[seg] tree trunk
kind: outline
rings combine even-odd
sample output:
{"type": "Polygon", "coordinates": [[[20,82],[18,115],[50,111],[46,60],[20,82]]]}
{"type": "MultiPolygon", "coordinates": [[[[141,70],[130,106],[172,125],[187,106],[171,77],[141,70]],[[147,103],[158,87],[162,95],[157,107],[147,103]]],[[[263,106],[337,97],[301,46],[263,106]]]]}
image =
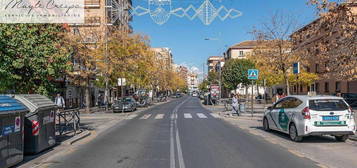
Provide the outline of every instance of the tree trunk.
{"type": "Polygon", "coordinates": [[[89,90],[90,82],[88,76],[86,80],[85,95],[85,101],[86,99],[85,104],[86,108],[85,111],[86,113],[90,113],[90,88],[89,90]]]}
{"type": "Polygon", "coordinates": [[[284,77],[285,83],[286,93],[288,97],[290,94],[290,90],[289,81],[287,76],[285,72],[284,77]]]}

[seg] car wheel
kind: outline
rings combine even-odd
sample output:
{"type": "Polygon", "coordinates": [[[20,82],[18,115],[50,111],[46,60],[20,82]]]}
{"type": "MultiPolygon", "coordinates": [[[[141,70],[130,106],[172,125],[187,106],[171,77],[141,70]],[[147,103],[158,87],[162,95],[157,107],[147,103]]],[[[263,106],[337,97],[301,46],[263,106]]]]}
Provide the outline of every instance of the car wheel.
{"type": "Polygon", "coordinates": [[[349,137],[349,135],[343,135],[341,136],[335,136],[335,139],[339,142],[345,142],[349,137]]]}
{"type": "Polygon", "coordinates": [[[266,117],[264,117],[263,122],[263,129],[266,131],[270,131],[269,125],[268,121],[266,117]]]}
{"type": "Polygon", "coordinates": [[[303,138],[302,136],[298,136],[297,130],[295,125],[293,122],[291,125],[290,123],[289,131],[289,135],[291,140],[297,142],[301,142],[303,138]]]}

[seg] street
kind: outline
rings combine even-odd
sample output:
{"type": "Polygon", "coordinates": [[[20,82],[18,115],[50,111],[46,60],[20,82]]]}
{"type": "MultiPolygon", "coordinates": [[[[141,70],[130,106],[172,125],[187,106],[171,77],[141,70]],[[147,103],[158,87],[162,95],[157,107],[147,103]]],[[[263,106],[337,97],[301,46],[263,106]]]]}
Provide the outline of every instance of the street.
{"type": "Polygon", "coordinates": [[[190,97],[185,97],[150,109],[138,115],[134,115],[128,120],[111,128],[100,134],[98,134],[94,140],[75,149],[68,151],[63,154],[48,161],[45,167],[112,167],[135,168],[198,168],[200,167],[211,168],[264,167],[316,167],[317,163],[303,157],[296,156],[280,146],[266,141],[260,137],[249,133],[239,128],[234,127],[222,120],[218,119],[207,110],[200,105],[199,99],[190,97]]]}

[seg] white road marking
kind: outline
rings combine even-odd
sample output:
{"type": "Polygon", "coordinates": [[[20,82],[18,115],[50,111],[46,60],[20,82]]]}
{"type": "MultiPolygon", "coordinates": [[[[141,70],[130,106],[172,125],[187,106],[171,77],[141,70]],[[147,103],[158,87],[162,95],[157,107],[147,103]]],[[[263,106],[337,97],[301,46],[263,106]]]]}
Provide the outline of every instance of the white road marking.
{"type": "Polygon", "coordinates": [[[146,119],[150,118],[151,114],[146,114],[139,119],[146,119]]]}
{"type": "MultiPolygon", "coordinates": [[[[185,165],[183,157],[181,145],[180,141],[178,128],[176,126],[176,141],[178,156],[179,168],[185,168],[185,165]]],[[[175,121],[176,123],[176,120],[175,121]]]]}
{"type": "MultiPolygon", "coordinates": [[[[176,159],[175,154],[175,141],[176,139],[176,147],[178,156],[177,156],[179,164],[179,168],[185,168],[185,165],[183,157],[181,145],[179,135],[179,131],[177,125],[177,112],[180,107],[181,106],[191,98],[188,98],[175,107],[175,108],[172,112],[170,126],[170,168],[176,168],[175,159],[176,159]],[[175,130],[176,134],[174,132],[175,130]],[[175,139],[174,138],[175,135],[175,139]]],[[[192,115],[190,114],[189,115],[192,119],[192,115]]]]}
{"type": "Polygon", "coordinates": [[[174,168],[176,167],[175,164],[175,154],[174,139],[174,129],[173,131],[174,123],[174,119],[171,119],[170,126],[170,168],[174,168]]]}
{"type": "Polygon", "coordinates": [[[202,113],[197,113],[197,116],[200,118],[207,118],[207,116],[202,113]]]}
{"type": "Polygon", "coordinates": [[[157,114],[155,117],[155,119],[163,119],[164,118],[164,114],[157,114]]]}
{"type": "Polygon", "coordinates": [[[177,117],[177,113],[176,115],[175,113],[171,115],[171,119],[176,119],[177,117]]]}
{"type": "Polygon", "coordinates": [[[218,114],[210,113],[212,117],[217,118],[219,118],[219,115],[218,114]]]}
{"type": "Polygon", "coordinates": [[[189,113],[184,113],[184,118],[192,118],[192,115],[189,113]]]}
{"type": "Polygon", "coordinates": [[[128,116],[127,119],[132,119],[138,116],[137,114],[132,114],[128,116]]]}

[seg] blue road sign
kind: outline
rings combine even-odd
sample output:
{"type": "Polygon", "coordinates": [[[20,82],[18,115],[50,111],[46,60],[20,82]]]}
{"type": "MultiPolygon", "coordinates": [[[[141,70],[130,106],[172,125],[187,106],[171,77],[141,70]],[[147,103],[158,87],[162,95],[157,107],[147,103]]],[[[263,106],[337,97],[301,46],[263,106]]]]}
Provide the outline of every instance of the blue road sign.
{"type": "Polygon", "coordinates": [[[259,74],[259,70],[257,69],[249,69],[248,72],[248,79],[253,80],[258,80],[259,74]]]}
{"type": "Polygon", "coordinates": [[[294,63],[293,66],[293,74],[299,74],[300,72],[300,63],[298,62],[296,63],[294,63]]]}

